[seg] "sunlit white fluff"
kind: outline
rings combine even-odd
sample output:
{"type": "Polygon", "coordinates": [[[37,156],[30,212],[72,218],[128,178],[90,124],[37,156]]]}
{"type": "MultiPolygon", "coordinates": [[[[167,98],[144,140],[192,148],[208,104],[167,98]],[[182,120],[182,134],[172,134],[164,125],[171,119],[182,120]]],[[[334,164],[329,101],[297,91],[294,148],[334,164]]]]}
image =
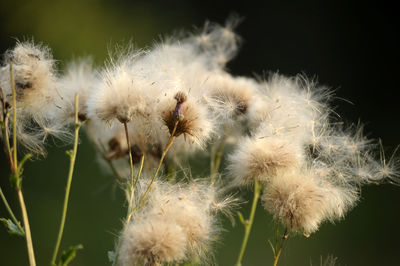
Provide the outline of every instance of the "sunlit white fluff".
{"type": "MultiPolygon", "coordinates": [[[[31,41],[26,42],[17,42],[16,46],[5,53],[0,71],[0,86],[3,92],[4,100],[11,109],[12,105],[12,91],[10,71],[10,61],[12,65],[14,82],[16,91],[17,111],[17,129],[19,141],[28,151],[37,154],[45,154],[43,137],[39,136],[46,136],[50,133],[54,136],[66,136],[66,130],[59,126],[58,121],[54,121],[51,117],[49,111],[54,105],[54,100],[57,95],[57,74],[55,68],[55,61],[52,56],[48,47],[41,45],[36,45],[31,41]],[[46,129],[40,126],[46,124],[46,129]],[[52,128],[57,128],[57,130],[48,130],[52,128]]],[[[10,119],[12,119],[12,113],[10,109],[10,119]]],[[[12,123],[9,123],[10,128],[12,123]]]]}
{"type": "Polygon", "coordinates": [[[54,116],[62,122],[64,121],[69,122],[73,122],[75,111],[75,95],[79,94],[79,116],[82,120],[86,120],[88,115],[87,106],[87,102],[99,84],[97,72],[93,69],[93,63],[91,58],[81,58],[68,64],[64,74],[59,78],[58,94],[55,100],[55,107],[54,116]]]}
{"type": "Polygon", "coordinates": [[[290,231],[302,233],[308,235],[316,231],[322,222],[326,220],[333,221],[342,217],[354,204],[357,199],[357,194],[355,190],[350,190],[345,187],[335,186],[323,179],[317,176],[312,171],[304,170],[299,171],[288,171],[284,172],[265,186],[262,199],[265,208],[290,231]]]}
{"type": "Polygon", "coordinates": [[[249,185],[253,184],[255,180],[262,181],[268,181],[276,176],[277,172],[300,167],[303,162],[303,154],[302,147],[293,143],[287,141],[286,139],[277,137],[255,137],[251,138],[245,137],[239,141],[236,148],[229,156],[229,163],[228,167],[230,176],[234,177],[232,181],[234,186],[249,185]]]}
{"type": "MultiPolygon", "coordinates": [[[[167,243],[175,242],[178,236],[180,243],[175,247],[181,250],[174,250],[172,254],[179,254],[179,256],[169,257],[165,256],[161,258],[157,257],[160,263],[171,261],[178,262],[182,260],[190,261],[197,258],[203,262],[209,260],[212,253],[210,246],[216,239],[220,230],[215,216],[217,212],[224,211],[232,207],[236,204],[234,199],[230,197],[221,196],[220,191],[214,187],[204,182],[191,182],[187,184],[180,183],[173,185],[173,184],[156,181],[153,185],[144,206],[135,214],[134,221],[128,226],[128,230],[135,233],[139,239],[142,234],[148,233],[150,239],[153,239],[154,230],[144,230],[142,224],[151,224],[162,221],[166,224],[171,224],[180,228],[184,234],[183,239],[176,229],[177,236],[171,235],[166,239],[165,234],[161,234],[157,240],[167,243]],[[139,232],[141,228],[142,233],[139,232]]],[[[133,250],[143,250],[142,254],[148,254],[147,250],[152,250],[158,246],[158,244],[146,245],[126,241],[127,237],[123,235],[125,250],[132,250],[127,253],[121,251],[120,259],[125,261],[152,260],[152,258],[143,258],[133,250]]],[[[141,198],[148,185],[148,181],[144,178],[139,184],[136,193],[137,197],[136,201],[136,205],[140,204],[141,198]]],[[[165,228],[167,225],[159,226],[165,228]]]]}
{"type": "Polygon", "coordinates": [[[118,120],[122,123],[131,121],[134,116],[146,116],[147,112],[146,89],[150,84],[137,73],[131,73],[131,66],[135,61],[138,54],[129,54],[124,57],[122,57],[115,62],[112,62],[101,74],[101,78],[98,88],[90,98],[88,102],[88,113],[89,117],[97,117],[107,122],[118,120]]]}

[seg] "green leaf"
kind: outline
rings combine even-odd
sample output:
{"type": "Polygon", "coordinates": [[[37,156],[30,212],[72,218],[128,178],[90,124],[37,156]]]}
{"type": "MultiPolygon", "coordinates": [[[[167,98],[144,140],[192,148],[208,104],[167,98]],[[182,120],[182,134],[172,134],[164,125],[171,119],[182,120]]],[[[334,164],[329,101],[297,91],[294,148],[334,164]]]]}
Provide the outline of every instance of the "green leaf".
{"type": "Polygon", "coordinates": [[[269,239],[268,242],[272,250],[274,257],[276,257],[276,254],[275,249],[271,241],[269,239]]]}
{"type": "Polygon", "coordinates": [[[237,214],[240,221],[243,225],[246,225],[246,223],[242,214],[239,210],[237,213],[237,214]]]}
{"type": "Polygon", "coordinates": [[[0,221],[3,222],[6,227],[8,232],[13,235],[23,236],[25,235],[24,232],[21,231],[16,224],[13,223],[10,219],[0,218],[0,221]]]}
{"type": "Polygon", "coordinates": [[[82,249],[83,249],[83,247],[80,243],[79,245],[69,247],[66,251],[63,251],[63,252],[60,259],[59,266],[66,266],[75,258],[77,250],[82,249]]]}
{"type": "Polygon", "coordinates": [[[115,252],[113,251],[109,251],[107,252],[109,261],[112,263],[115,261],[115,252]]]}

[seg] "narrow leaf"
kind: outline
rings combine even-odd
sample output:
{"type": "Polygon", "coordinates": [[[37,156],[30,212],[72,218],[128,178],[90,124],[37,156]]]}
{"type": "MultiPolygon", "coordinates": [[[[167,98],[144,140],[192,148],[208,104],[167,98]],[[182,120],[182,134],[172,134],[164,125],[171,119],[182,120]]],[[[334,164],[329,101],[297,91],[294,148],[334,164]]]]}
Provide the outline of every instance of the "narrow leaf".
{"type": "Polygon", "coordinates": [[[66,266],[75,258],[77,250],[82,249],[83,249],[83,247],[80,243],[79,245],[69,247],[65,252],[64,250],[61,256],[59,266],[66,266]]]}
{"type": "Polygon", "coordinates": [[[13,223],[10,219],[0,218],[0,221],[3,222],[6,227],[8,232],[13,235],[24,236],[24,232],[21,231],[16,224],[13,223]]]}
{"type": "Polygon", "coordinates": [[[276,257],[276,254],[275,249],[271,241],[269,239],[268,241],[269,245],[270,245],[273,252],[274,257],[276,257]]]}

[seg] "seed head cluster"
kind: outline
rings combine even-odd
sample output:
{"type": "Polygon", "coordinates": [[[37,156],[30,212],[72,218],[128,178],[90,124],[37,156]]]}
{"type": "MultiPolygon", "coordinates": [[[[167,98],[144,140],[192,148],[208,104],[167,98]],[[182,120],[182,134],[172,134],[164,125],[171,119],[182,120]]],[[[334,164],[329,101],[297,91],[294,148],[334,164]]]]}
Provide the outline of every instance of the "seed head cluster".
{"type": "MultiPolygon", "coordinates": [[[[390,182],[399,183],[399,164],[395,153],[387,159],[381,145],[365,137],[361,125],[346,127],[333,110],[331,103],[333,91],[301,75],[290,77],[279,74],[272,74],[261,80],[250,77],[234,76],[226,70],[226,65],[237,53],[241,40],[233,31],[239,20],[231,17],[224,26],[207,22],[199,32],[170,37],[142,50],[130,47],[111,55],[102,67],[93,65],[91,59],[83,58],[70,63],[64,71],[59,71],[48,47],[29,41],[16,43],[15,47],[5,52],[0,70],[1,121],[12,118],[12,108],[17,109],[17,139],[27,151],[39,155],[45,154],[45,146],[49,137],[67,143],[71,142],[71,130],[75,122],[75,95],[79,96],[78,115],[80,122],[84,121],[87,134],[96,147],[101,158],[123,176],[122,184],[128,195],[132,195],[132,218],[126,220],[120,237],[121,245],[116,258],[120,265],[155,265],[195,261],[207,264],[212,256],[212,244],[219,236],[218,212],[229,214],[229,208],[236,204],[234,197],[223,197],[225,188],[248,187],[257,182],[263,187],[261,199],[265,210],[269,212],[290,231],[308,235],[316,231],[323,222],[341,219],[358,201],[360,187],[365,184],[390,182]],[[230,144],[226,174],[220,175],[217,183],[213,177],[183,182],[160,177],[150,178],[162,157],[165,174],[171,163],[185,168],[189,157],[204,153],[218,142],[230,144]],[[135,189],[127,187],[129,172],[129,153],[137,171],[144,157],[143,175],[137,182],[135,189]],[[16,104],[13,107],[13,93],[11,75],[14,79],[16,104]],[[168,152],[164,160],[163,148],[168,146],[168,152]]],[[[3,124],[8,135],[12,136],[12,124],[3,124]]],[[[199,162],[207,157],[199,156],[199,162]]]]}

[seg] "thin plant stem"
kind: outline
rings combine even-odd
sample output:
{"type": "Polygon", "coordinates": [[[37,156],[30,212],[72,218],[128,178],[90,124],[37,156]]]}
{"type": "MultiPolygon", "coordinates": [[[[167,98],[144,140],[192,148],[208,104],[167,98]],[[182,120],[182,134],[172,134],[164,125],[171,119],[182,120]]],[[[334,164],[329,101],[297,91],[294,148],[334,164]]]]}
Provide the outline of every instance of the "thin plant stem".
{"type": "Polygon", "coordinates": [[[245,230],[245,232],[241,248],[236,265],[237,266],[241,266],[241,264],[247,244],[248,240],[254,220],[255,213],[262,186],[257,180],[255,180],[254,185],[254,193],[252,205],[249,220],[246,220],[244,224],[245,230]]]}
{"type": "MultiPolygon", "coordinates": [[[[218,143],[214,143],[211,145],[210,152],[210,176],[212,177],[214,175],[215,163],[216,148],[216,144],[218,143]]],[[[214,137],[215,141],[217,140],[214,137]]]]}
{"type": "Polygon", "coordinates": [[[13,158],[10,146],[8,130],[9,113],[7,110],[4,116],[2,130],[4,146],[5,150],[8,155],[9,163],[10,163],[10,167],[13,171],[14,168],[13,163],[13,158]]]}
{"type": "Polygon", "coordinates": [[[217,176],[220,167],[224,150],[227,138],[227,137],[228,136],[224,135],[223,139],[222,139],[217,152],[216,155],[215,162],[214,177],[214,179],[216,174],[217,176]]]}
{"type": "Polygon", "coordinates": [[[274,258],[274,262],[273,266],[277,266],[278,261],[282,252],[284,244],[287,238],[288,238],[287,229],[285,229],[285,231],[282,237],[282,239],[279,249],[274,258]]]}
{"type": "Polygon", "coordinates": [[[29,262],[31,266],[35,266],[36,265],[33,247],[31,233],[30,228],[27,211],[26,212],[26,207],[23,195],[21,189],[18,189],[17,191],[19,202],[21,207],[22,217],[24,222],[25,234],[28,252],[29,262]]]}
{"type": "MultiPolygon", "coordinates": [[[[17,183],[17,192],[21,210],[25,232],[25,238],[27,247],[28,255],[29,262],[30,266],[36,266],[36,264],[33,246],[30,228],[28,216],[24,199],[21,188],[21,177],[19,176],[17,154],[17,132],[16,128],[17,124],[16,116],[17,118],[16,97],[16,92],[13,71],[12,65],[12,61],[10,59],[10,78],[12,90],[12,98],[13,118],[12,122],[13,134],[13,149],[12,151],[13,155],[13,159],[12,172],[17,180],[16,185],[17,183]]],[[[4,140],[8,142],[8,139],[4,140]]]]}
{"type": "MultiPolygon", "coordinates": [[[[133,199],[134,195],[132,194],[129,200],[130,200],[128,208],[127,217],[125,222],[127,225],[130,221],[133,215],[133,207],[132,209],[133,203],[133,199]]],[[[145,155],[142,155],[139,170],[135,180],[134,187],[136,188],[137,183],[141,176],[143,168],[144,163],[145,155]]],[[[117,258],[122,241],[121,236],[120,238],[118,241],[118,242],[115,253],[115,257],[112,266],[116,265],[117,259],[117,258]]],[[[125,226],[121,235],[123,235],[127,227],[125,226]]]]}
{"type": "Polygon", "coordinates": [[[16,93],[14,79],[13,71],[12,66],[12,62],[10,59],[10,77],[12,89],[12,97],[13,105],[12,103],[13,109],[13,119],[12,123],[13,129],[13,158],[14,166],[13,164],[14,170],[14,172],[17,172],[18,167],[17,164],[18,164],[17,159],[17,143],[16,124],[17,111],[16,104],[16,93]]]}
{"type": "Polygon", "coordinates": [[[65,195],[64,200],[63,209],[60,226],[52,258],[51,265],[56,265],[56,260],[63,233],[65,222],[68,206],[69,197],[74,169],[77,152],[78,144],[79,130],[82,124],[79,120],[78,116],[79,96],[77,93],[75,96],[75,125],[74,140],[74,144],[73,149],[71,153],[69,153],[70,159],[70,164],[67,182],[65,195]]]}
{"type": "Polygon", "coordinates": [[[135,180],[134,186],[135,188],[137,184],[139,179],[140,179],[142,172],[144,164],[145,155],[143,154],[141,158],[139,170],[135,180]]]}
{"type": "Polygon", "coordinates": [[[16,218],[13,212],[6,199],[5,195],[4,195],[2,190],[0,186],[0,195],[9,214],[11,218],[14,223],[23,234],[25,235],[25,230],[21,227],[20,223],[16,218]]]}
{"type": "MultiPolygon", "coordinates": [[[[125,222],[129,223],[131,218],[133,214],[133,204],[134,194],[134,190],[133,190],[131,195],[128,210],[127,221],[125,222]]],[[[133,185],[134,188],[136,188],[137,183],[141,176],[143,168],[145,156],[144,153],[141,158],[141,160],[139,170],[135,180],[135,182],[133,185]]]]}
{"type": "Polygon", "coordinates": [[[136,210],[140,209],[145,198],[149,192],[153,183],[158,175],[159,171],[160,170],[164,159],[169,149],[172,145],[175,138],[175,134],[179,121],[176,121],[174,127],[167,144],[164,149],[161,156],[158,167],[157,166],[156,172],[155,172],[150,184],[149,185],[147,189],[139,201],[138,206],[137,204],[136,210]]]}
{"type": "Polygon", "coordinates": [[[126,138],[128,149],[129,156],[130,170],[130,191],[132,195],[134,187],[133,189],[134,184],[133,179],[134,176],[133,161],[131,149],[129,134],[127,124],[127,122],[123,122],[126,138]]]}
{"type": "MultiPolygon", "coordinates": [[[[132,216],[132,215],[143,206],[144,202],[145,199],[150,190],[152,185],[154,182],[163,163],[163,161],[167,152],[173,143],[173,142],[175,138],[175,134],[179,121],[176,121],[174,127],[167,144],[164,149],[159,162],[158,166],[154,175],[150,183],[145,192],[141,197],[138,203],[135,208],[130,213],[128,217],[130,220],[132,216]]],[[[114,260],[112,265],[115,266],[117,262],[118,255],[121,244],[121,236],[120,238],[116,248],[114,260]]],[[[135,185],[137,181],[140,177],[139,172],[141,175],[141,173],[143,166],[144,157],[142,155],[141,165],[136,182],[135,181],[135,185]]],[[[126,225],[123,231],[124,233],[126,229],[126,225]]]]}

